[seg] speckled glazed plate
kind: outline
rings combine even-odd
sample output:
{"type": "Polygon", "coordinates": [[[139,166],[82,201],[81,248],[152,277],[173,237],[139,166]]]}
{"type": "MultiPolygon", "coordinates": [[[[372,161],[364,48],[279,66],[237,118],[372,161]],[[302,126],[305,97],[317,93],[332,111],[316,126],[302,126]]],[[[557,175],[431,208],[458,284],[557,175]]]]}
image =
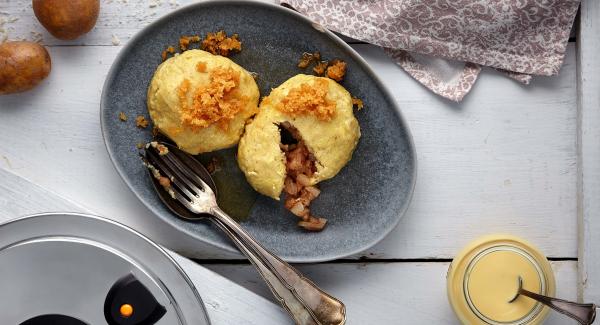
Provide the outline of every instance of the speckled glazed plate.
{"type": "Polygon", "coordinates": [[[266,3],[238,1],[211,1],[193,4],[182,8],[152,23],[130,40],[114,62],[104,85],[101,104],[102,131],[109,154],[118,172],[137,197],[158,216],[195,239],[229,251],[235,250],[234,246],[215,228],[208,222],[191,223],[179,219],[164,206],[157,195],[137,152],[136,144],[152,138],[150,127],[144,130],[137,128],[132,120],[138,115],[148,116],[146,104],[147,87],[156,68],[161,62],[161,52],[169,45],[176,45],[181,35],[201,35],[223,29],[229,33],[238,33],[243,43],[243,51],[230,57],[235,62],[259,75],[257,82],[263,96],[290,77],[303,71],[295,65],[303,52],[320,51],[325,58],[339,58],[348,63],[348,71],[342,85],[355,96],[363,100],[365,108],[355,113],[361,128],[362,136],[351,161],[335,178],[321,183],[322,194],[311,206],[312,213],[329,219],[325,231],[317,233],[306,232],[296,226],[297,218],[283,208],[283,204],[262,196],[257,197],[248,216],[241,224],[264,245],[286,260],[292,262],[312,262],[336,259],[364,251],[379,241],[395,227],[407,208],[414,188],[416,173],[416,158],[411,135],[395,101],[363,59],[350,47],[333,34],[289,9],[266,3]],[[122,110],[129,118],[128,122],[119,121],[118,115],[122,110]]]}

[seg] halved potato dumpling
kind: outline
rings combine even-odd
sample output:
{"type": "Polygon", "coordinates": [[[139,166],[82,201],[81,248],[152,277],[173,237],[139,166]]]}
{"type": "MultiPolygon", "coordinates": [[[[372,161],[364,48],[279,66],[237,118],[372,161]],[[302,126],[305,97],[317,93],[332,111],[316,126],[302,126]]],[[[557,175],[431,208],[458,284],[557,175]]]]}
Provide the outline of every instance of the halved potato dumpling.
{"type": "Polygon", "coordinates": [[[280,129],[282,125],[292,126],[302,142],[308,149],[314,160],[315,170],[309,178],[307,185],[314,185],[324,180],[334,177],[349,161],[360,137],[360,130],[358,122],[354,116],[351,96],[347,90],[331,79],[301,74],[289,79],[273,90],[261,103],[259,112],[251,123],[247,125],[238,147],[238,163],[249,183],[259,192],[278,201],[286,178],[286,156],[280,147],[281,139],[280,129]]]}

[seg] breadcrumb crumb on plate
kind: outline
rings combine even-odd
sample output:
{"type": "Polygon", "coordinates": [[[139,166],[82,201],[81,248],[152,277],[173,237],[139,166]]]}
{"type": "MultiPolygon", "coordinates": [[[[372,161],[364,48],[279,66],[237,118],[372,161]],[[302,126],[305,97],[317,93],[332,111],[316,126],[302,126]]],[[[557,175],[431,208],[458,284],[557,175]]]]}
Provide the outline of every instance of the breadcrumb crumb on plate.
{"type": "Polygon", "coordinates": [[[149,122],[144,116],[140,115],[139,114],[136,118],[136,126],[139,128],[145,128],[148,126],[149,122]]]}
{"type": "Polygon", "coordinates": [[[333,60],[327,68],[327,77],[328,77],[338,82],[342,81],[345,75],[346,71],[346,63],[340,60],[333,60]]]}
{"type": "Polygon", "coordinates": [[[208,33],[202,42],[201,49],[216,55],[227,56],[233,52],[238,52],[242,50],[242,44],[239,38],[238,34],[234,34],[230,37],[228,37],[225,31],[222,30],[215,33],[208,33]]]}
{"type": "Polygon", "coordinates": [[[352,102],[353,106],[356,106],[359,111],[364,108],[364,104],[362,100],[356,97],[352,97],[352,102]]]}

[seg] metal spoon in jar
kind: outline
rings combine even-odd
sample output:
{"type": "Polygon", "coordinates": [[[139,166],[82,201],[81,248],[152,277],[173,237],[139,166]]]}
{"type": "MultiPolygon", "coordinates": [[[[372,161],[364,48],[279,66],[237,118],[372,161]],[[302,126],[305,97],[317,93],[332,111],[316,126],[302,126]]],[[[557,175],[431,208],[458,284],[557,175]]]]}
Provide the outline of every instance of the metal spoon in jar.
{"type": "Polygon", "coordinates": [[[597,306],[594,304],[582,304],[546,296],[534,293],[527,290],[523,289],[523,281],[520,275],[518,278],[518,290],[514,297],[508,302],[510,303],[514,302],[520,295],[522,295],[535,300],[553,309],[558,312],[578,321],[581,325],[589,325],[593,323],[595,319],[597,306]]]}
{"type": "Polygon", "coordinates": [[[346,320],[345,306],[341,301],[326,293],[288,264],[263,247],[234,220],[218,207],[216,199],[216,186],[206,168],[190,155],[169,144],[160,142],[153,142],[147,146],[143,156],[150,173],[156,191],[161,199],[171,211],[181,218],[190,221],[197,221],[204,218],[208,218],[224,231],[240,250],[255,266],[279,302],[299,325],[344,325],[346,320]]]}

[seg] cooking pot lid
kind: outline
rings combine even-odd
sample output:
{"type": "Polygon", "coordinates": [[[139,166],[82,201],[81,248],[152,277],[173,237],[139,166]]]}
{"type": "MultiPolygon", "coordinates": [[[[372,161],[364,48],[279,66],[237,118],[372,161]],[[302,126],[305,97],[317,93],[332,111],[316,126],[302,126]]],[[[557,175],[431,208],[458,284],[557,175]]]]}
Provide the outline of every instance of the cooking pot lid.
{"type": "Polygon", "coordinates": [[[108,219],[88,215],[63,213],[38,215],[22,218],[0,225],[0,311],[2,323],[30,325],[43,324],[115,324],[120,325],[143,324],[181,324],[208,325],[209,321],[200,297],[190,280],[179,266],[163,249],[145,237],[131,229],[108,219]]]}

